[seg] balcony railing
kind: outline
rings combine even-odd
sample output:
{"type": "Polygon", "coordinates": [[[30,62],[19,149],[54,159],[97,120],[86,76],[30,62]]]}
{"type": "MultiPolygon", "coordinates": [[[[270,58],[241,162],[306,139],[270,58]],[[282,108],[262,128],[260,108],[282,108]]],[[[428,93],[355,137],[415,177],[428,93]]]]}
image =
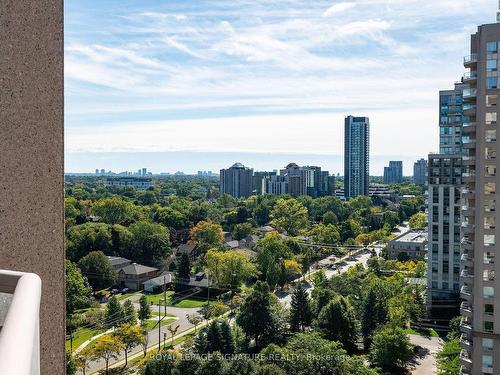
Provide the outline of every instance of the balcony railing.
{"type": "Polygon", "coordinates": [[[468,65],[470,64],[477,63],[478,61],[478,55],[474,53],[474,54],[469,55],[464,57],[464,65],[468,65]]]}
{"type": "Polygon", "coordinates": [[[477,89],[475,88],[467,88],[463,89],[463,97],[464,99],[476,97],[477,95],[477,89]]]}
{"type": "Polygon", "coordinates": [[[39,315],[41,292],[41,280],[37,275],[28,273],[0,270],[0,293],[5,296],[11,295],[3,299],[4,304],[0,309],[6,312],[4,321],[0,322],[0,374],[35,375],[40,375],[40,360],[39,315]]]}
{"type": "Polygon", "coordinates": [[[463,77],[463,81],[469,81],[476,80],[477,78],[477,71],[473,70],[474,71],[469,71],[465,73],[464,73],[463,77]]]}

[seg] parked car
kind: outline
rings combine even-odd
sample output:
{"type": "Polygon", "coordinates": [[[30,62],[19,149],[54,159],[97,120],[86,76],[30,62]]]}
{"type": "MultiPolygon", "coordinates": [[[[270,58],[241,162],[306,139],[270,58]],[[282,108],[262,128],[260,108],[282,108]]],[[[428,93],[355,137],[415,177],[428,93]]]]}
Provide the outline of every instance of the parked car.
{"type": "Polygon", "coordinates": [[[125,293],[129,292],[129,288],[123,288],[121,291],[122,294],[125,293]]]}

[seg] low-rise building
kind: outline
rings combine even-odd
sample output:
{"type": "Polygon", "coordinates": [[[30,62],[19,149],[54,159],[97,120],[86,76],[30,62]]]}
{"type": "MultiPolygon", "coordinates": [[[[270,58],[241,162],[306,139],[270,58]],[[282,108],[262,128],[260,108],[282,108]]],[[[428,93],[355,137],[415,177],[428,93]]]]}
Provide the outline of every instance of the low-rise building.
{"type": "Polygon", "coordinates": [[[157,268],[150,267],[135,263],[133,263],[121,268],[118,272],[118,282],[121,287],[125,287],[131,290],[142,290],[145,282],[158,276],[159,272],[157,268]]]}
{"type": "Polygon", "coordinates": [[[158,276],[148,280],[144,282],[144,291],[147,292],[152,293],[160,291],[164,289],[168,289],[172,284],[174,282],[175,276],[173,272],[165,272],[158,276]]]}
{"type": "Polygon", "coordinates": [[[133,262],[130,260],[122,257],[112,256],[107,256],[108,260],[115,271],[119,271],[120,269],[125,267],[131,264],[133,262]]]}
{"type": "Polygon", "coordinates": [[[390,241],[387,246],[389,259],[411,259],[416,260],[425,258],[427,250],[427,231],[410,231],[401,235],[390,241]]]}

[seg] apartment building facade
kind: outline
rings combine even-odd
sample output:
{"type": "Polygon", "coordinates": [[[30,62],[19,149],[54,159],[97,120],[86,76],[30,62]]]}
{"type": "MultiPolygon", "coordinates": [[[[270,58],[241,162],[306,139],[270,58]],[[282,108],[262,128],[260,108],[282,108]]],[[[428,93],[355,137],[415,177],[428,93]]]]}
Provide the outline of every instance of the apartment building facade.
{"type": "Polygon", "coordinates": [[[426,160],[422,158],[416,161],[413,166],[413,182],[416,184],[420,185],[424,185],[426,182],[427,171],[428,165],[427,160],[426,160]]]}
{"type": "Polygon", "coordinates": [[[221,194],[228,194],[236,198],[243,197],[248,197],[252,195],[253,187],[253,169],[248,168],[240,163],[235,163],[229,169],[220,169],[220,190],[221,194]]]}
{"type": "Polygon", "coordinates": [[[467,86],[464,90],[463,98],[464,102],[463,108],[466,119],[463,127],[466,144],[464,142],[464,161],[466,168],[464,175],[464,226],[462,245],[462,279],[461,296],[464,301],[461,306],[462,321],[461,328],[462,334],[461,373],[466,374],[500,374],[500,297],[500,262],[495,260],[497,244],[496,238],[500,238],[500,228],[495,225],[500,219],[499,211],[495,209],[499,201],[499,192],[497,188],[499,176],[496,172],[498,164],[498,146],[496,138],[497,115],[498,109],[497,103],[500,85],[500,72],[498,68],[500,55],[500,23],[479,26],[477,32],[471,36],[470,55],[464,58],[464,65],[468,70],[462,79],[467,86]]]}
{"type": "Polygon", "coordinates": [[[368,195],[369,185],[369,117],[359,117],[349,116],[345,118],[344,160],[344,194],[346,199],[362,195],[368,195]]]}
{"type": "Polygon", "coordinates": [[[384,184],[390,184],[401,183],[403,180],[403,162],[401,161],[390,161],[388,167],[384,167],[384,174],[383,178],[384,184]]]}

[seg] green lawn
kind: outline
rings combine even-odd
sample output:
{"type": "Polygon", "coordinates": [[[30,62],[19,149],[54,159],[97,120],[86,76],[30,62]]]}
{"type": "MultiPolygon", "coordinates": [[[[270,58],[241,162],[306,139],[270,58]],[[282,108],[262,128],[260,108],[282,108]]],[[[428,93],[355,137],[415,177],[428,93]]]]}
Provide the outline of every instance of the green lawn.
{"type": "MultiPolygon", "coordinates": [[[[74,333],[73,334],[73,351],[86,341],[92,337],[105,331],[105,329],[97,329],[81,328],[83,329],[79,329],[74,333]]],[[[70,350],[71,345],[70,340],[66,340],[66,350],[70,350]]]]}
{"type": "Polygon", "coordinates": [[[423,328],[419,329],[413,328],[407,328],[403,331],[407,334],[410,334],[423,336],[434,337],[439,337],[439,335],[434,329],[430,328],[423,328]]]}
{"type": "MultiPolygon", "coordinates": [[[[193,296],[189,298],[183,299],[173,304],[172,303],[172,296],[174,296],[174,291],[167,291],[166,293],[168,302],[166,306],[170,306],[182,308],[196,308],[201,307],[207,304],[207,301],[203,299],[199,299],[193,296]]],[[[164,292],[153,294],[146,294],[146,298],[149,304],[153,303],[154,305],[158,305],[160,300],[164,299],[164,292]]],[[[155,310],[153,307],[151,310],[155,310]]]]}
{"type": "Polygon", "coordinates": [[[131,292],[127,293],[116,295],[118,301],[121,301],[136,294],[138,294],[141,292],[131,292]]]}
{"type": "MultiPolygon", "coordinates": [[[[154,294],[146,294],[146,298],[148,303],[150,304],[153,303],[153,304],[158,305],[160,300],[164,299],[164,293],[162,292],[154,294]]],[[[168,291],[166,292],[167,300],[170,300],[170,297],[175,293],[172,291],[168,291]]]]}
{"type": "MultiPolygon", "coordinates": [[[[152,308],[151,310],[151,316],[158,316],[158,315],[162,316],[164,315],[164,311],[162,307],[160,314],[155,308],[154,312],[152,308]]],[[[168,312],[167,310],[167,312],[166,316],[169,317],[176,317],[176,315],[168,312]]],[[[168,310],[168,306],[167,309],[168,310]]]]}
{"type": "MultiPolygon", "coordinates": [[[[152,330],[156,326],[157,322],[158,321],[152,320],[148,320],[145,322],[145,326],[148,331],[152,330]]],[[[170,324],[176,321],[176,319],[170,318],[166,318],[161,321],[161,326],[169,325],[170,324]]]]}
{"type": "Polygon", "coordinates": [[[196,308],[204,306],[207,304],[207,300],[191,299],[188,298],[180,301],[172,306],[175,306],[173,307],[186,308],[196,308]]]}

